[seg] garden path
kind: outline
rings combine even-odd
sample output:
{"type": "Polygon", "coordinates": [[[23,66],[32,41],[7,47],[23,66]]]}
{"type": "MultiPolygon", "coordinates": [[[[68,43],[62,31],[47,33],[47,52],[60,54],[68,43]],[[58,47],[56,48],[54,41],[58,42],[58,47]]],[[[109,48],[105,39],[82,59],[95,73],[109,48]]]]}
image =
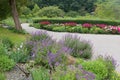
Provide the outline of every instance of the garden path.
{"type": "MultiPolygon", "coordinates": [[[[66,34],[76,35],[80,37],[82,38],[80,39],[87,40],[91,43],[93,48],[93,54],[94,52],[93,57],[92,59],[96,59],[95,58],[100,55],[106,56],[107,55],[111,56],[117,61],[118,67],[116,69],[117,72],[120,72],[120,35],[111,35],[95,34],[89,34],[73,33],[61,32],[57,32],[47,31],[48,34],[53,37],[53,39],[59,40],[63,38],[62,37],[66,34]]],[[[37,31],[44,31],[46,30],[37,29],[33,27],[29,27],[29,24],[28,23],[24,23],[22,24],[21,24],[23,29],[26,31],[31,34],[37,31]]]]}

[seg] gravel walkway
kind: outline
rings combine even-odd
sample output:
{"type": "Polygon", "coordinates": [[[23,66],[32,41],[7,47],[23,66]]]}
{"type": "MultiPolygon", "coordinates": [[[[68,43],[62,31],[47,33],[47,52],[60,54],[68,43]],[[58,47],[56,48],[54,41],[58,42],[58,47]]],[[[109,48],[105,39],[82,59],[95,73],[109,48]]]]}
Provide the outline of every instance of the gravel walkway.
{"type": "MultiPolygon", "coordinates": [[[[101,34],[103,35],[95,34],[87,34],[73,33],[61,32],[63,33],[59,32],[55,32],[47,31],[48,34],[53,37],[53,39],[59,40],[63,38],[62,37],[66,34],[76,35],[80,37],[81,37],[81,39],[87,40],[92,44],[94,55],[93,53],[93,58],[91,59],[95,59],[97,56],[101,55],[105,56],[107,55],[111,56],[117,61],[118,67],[116,69],[117,72],[120,72],[120,48],[119,50],[120,46],[120,35],[105,35],[101,34]]],[[[33,27],[29,27],[29,24],[27,23],[23,23],[22,26],[23,29],[27,31],[27,32],[31,34],[32,33],[36,32],[37,31],[44,31],[46,30],[37,29],[33,27]]]]}

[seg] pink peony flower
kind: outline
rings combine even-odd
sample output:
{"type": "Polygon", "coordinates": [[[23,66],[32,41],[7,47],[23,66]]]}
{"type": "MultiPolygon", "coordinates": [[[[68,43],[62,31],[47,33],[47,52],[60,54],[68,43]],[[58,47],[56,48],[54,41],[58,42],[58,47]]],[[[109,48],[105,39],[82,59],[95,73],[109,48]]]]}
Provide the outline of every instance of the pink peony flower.
{"type": "Polygon", "coordinates": [[[97,27],[104,28],[108,25],[105,24],[96,24],[97,27]]]}
{"type": "Polygon", "coordinates": [[[85,28],[91,28],[93,25],[89,23],[84,23],[82,26],[85,28]]]}
{"type": "Polygon", "coordinates": [[[111,28],[110,26],[111,30],[117,30],[118,27],[116,26],[111,26],[111,28]]]}

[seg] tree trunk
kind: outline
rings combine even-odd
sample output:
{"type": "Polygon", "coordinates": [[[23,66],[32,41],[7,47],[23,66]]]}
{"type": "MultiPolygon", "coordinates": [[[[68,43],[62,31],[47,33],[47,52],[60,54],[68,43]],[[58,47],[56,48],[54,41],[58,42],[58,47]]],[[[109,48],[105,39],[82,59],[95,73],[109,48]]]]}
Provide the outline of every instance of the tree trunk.
{"type": "Polygon", "coordinates": [[[10,5],[12,10],[12,16],[14,20],[15,26],[15,28],[18,30],[22,30],[22,29],[19,19],[17,10],[16,5],[16,0],[9,0],[10,5]]]}

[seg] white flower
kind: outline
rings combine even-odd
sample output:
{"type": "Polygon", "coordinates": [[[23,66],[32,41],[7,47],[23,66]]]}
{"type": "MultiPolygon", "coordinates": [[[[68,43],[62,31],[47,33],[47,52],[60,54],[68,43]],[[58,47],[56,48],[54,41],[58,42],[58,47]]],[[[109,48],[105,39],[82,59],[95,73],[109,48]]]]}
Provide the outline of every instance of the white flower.
{"type": "Polygon", "coordinates": [[[23,43],[21,43],[20,48],[24,47],[23,46],[23,43]]]}
{"type": "Polygon", "coordinates": [[[17,50],[20,50],[20,48],[17,48],[17,50]]]}

